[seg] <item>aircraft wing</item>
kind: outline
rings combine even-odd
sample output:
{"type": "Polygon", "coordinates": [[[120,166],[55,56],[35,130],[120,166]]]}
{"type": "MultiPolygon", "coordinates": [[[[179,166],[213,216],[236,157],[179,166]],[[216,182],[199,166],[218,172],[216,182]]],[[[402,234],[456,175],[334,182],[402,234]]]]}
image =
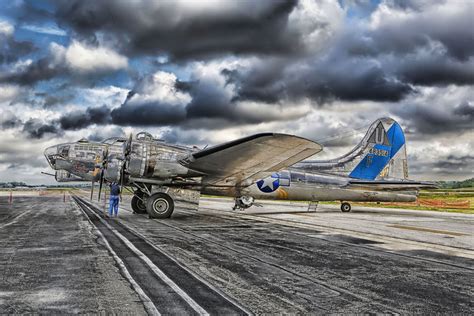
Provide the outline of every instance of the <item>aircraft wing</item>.
{"type": "Polygon", "coordinates": [[[299,137],[290,135],[274,133],[263,133],[250,136],[196,152],[180,161],[185,167],[204,174],[203,183],[207,185],[226,186],[246,186],[251,184],[256,180],[263,178],[273,173],[290,166],[315,154],[322,150],[322,146],[312,141],[299,137]]]}

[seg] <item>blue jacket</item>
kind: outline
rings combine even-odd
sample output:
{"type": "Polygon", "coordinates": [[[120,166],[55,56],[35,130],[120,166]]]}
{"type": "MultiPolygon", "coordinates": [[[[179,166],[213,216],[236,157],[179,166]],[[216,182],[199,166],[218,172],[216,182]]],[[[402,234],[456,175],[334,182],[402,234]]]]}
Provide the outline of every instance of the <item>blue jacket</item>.
{"type": "Polygon", "coordinates": [[[110,185],[110,194],[116,196],[118,196],[120,193],[120,186],[118,184],[114,183],[113,183],[111,184],[110,185]]]}

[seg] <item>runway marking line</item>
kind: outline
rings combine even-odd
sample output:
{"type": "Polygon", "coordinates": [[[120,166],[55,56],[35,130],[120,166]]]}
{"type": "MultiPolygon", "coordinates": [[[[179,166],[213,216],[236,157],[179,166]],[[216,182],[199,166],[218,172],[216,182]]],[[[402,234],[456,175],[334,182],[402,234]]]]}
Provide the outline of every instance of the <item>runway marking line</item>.
{"type": "Polygon", "coordinates": [[[387,225],[387,227],[399,228],[400,229],[410,230],[417,231],[426,232],[438,234],[442,234],[454,236],[469,236],[469,234],[447,231],[443,230],[439,230],[428,228],[412,226],[395,224],[391,225],[387,225]]]}
{"type": "Polygon", "coordinates": [[[134,252],[139,258],[145,262],[156,275],[160,278],[169,286],[191,306],[194,311],[200,315],[209,315],[209,313],[205,310],[197,303],[175,283],[160,269],[143,253],[132,244],[126,237],[121,234],[93,211],[91,211],[101,222],[121,240],[126,244],[128,248],[134,252]]]}
{"type": "Polygon", "coordinates": [[[122,260],[113,249],[105,237],[99,229],[94,225],[89,217],[76,201],[76,203],[80,211],[84,214],[89,223],[90,223],[91,227],[95,228],[95,233],[100,236],[104,243],[104,244],[113,257],[127,280],[131,283],[132,287],[136,292],[142,301],[147,312],[151,315],[158,316],[162,316],[159,312],[156,307],[140,286],[133,278],[126,267],[124,262],[122,260]]]}

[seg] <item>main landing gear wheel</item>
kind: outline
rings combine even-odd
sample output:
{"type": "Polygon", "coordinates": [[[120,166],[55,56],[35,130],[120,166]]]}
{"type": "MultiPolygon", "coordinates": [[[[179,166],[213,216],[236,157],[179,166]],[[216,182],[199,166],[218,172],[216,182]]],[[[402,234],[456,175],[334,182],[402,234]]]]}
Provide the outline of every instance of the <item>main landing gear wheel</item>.
{"type": "Polygon", "coordinates": [[[341,205],[341,211],[344,212],[350,212],[351,210],[351,205],[349,203],[345,202],[344,201],[341,205]]]}
{"type": "Polygon", "coordinates": [[[162,192],[157,193],[153,194],[147,199],[147,204],[146,209],[149,215],[149,218],[157,218],[161,219],[165,218],[169,218],[173,212],[174,208],[174,202],[172,198],[167,194],[162,192]]]}
{"type": "Polygon", "coordinates": [[[134,212],[134,213],[141,214],[145,214],[147,213],[146,204],[143,199],[145,197],[144,196],[143,192],[135,192],[133,197],[132,198],[131,202],[131,206],[134,212]]]}

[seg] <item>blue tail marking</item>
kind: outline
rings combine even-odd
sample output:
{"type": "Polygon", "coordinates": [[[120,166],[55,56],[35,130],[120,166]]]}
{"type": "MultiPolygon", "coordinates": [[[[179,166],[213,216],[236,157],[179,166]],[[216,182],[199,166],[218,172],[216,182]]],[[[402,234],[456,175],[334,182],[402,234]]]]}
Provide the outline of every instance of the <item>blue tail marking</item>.
{"type": "Polygon", "coordinates": [[[376,150],[371,150],[359,163],[349,175],[350,178],[373,180],[375,179],[405,143],[405,139],[403,131],[398,123],[394,122],[387,133],[388,139],[391,145],[389,146],[377,144],[373,147],[376,150]]]}

